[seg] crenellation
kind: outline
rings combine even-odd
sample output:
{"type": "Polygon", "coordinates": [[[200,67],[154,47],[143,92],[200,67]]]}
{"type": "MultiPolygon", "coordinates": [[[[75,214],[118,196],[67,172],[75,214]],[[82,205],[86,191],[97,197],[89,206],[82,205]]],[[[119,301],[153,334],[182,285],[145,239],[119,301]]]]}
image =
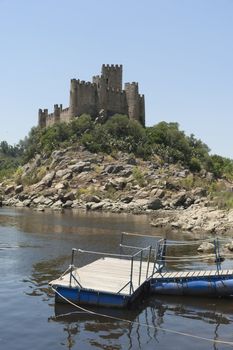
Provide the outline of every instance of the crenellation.
{"type": "Polygon", "coordinates": [[[138,82],[126,83],[125,82],[124,89],[122,89],[122,74],[123,66],[120,64],[103,64],[102,67],[101,75],[96,75],[92,77],[92,82],[72,78],[70,82],[70,102],[69,107],[63,109],[62,105],[54,104],[54,112],[49,114],[47,109],[39,109],[38,116],[38,125],[42,128],[61,122],[69,122],[74,118],[84,114],[89,114],[94,118],[98,117],[100,111],[107,118],[108,118],[115,114],[124,114],[128,115],[130,119],[138,120],[144,127],[145,123],[145,106],[144,95],[140,95],[138,91],[138,82]]]}

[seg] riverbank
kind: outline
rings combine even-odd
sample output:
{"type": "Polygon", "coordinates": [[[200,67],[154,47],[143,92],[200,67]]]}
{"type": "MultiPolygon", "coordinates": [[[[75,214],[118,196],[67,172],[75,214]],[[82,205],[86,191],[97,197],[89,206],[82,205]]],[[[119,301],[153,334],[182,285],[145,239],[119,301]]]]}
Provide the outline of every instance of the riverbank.
{"type": "Polygon", "coordinates": [[[147,214],[151,216],[152,226],[190,232],[205,232],[213,234],[217,233],[221,234],[231,232],[233,224],[233,210],[218,209],[218,196],[213,194],[213,187],[219,187],[226,193],[232,193],[232,184],[222,179],[215,182],[212,174],[205,171],[195,174],[180,165],[162,163],[160,159],[156,158],[151,161],[144,161],[128,154],[119,153],[113,156],[90,153],[81,147],[69,148],[62,150],[54,151],[49,158],[38,155],[29,163],[20,168],[12,178],[1,183],[0,188],[3,206],[24,207],[35,208],[42,211],[48,208],[55,210],[67,209],[98,210],[116,213],[122,213],[147,214]]]}

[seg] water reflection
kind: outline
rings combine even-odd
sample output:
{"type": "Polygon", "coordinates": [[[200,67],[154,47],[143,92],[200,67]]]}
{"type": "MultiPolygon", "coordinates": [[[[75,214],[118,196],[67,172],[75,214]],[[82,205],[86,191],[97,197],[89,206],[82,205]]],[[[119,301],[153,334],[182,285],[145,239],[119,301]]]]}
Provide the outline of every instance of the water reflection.
{"type": "MultiPolygon", "coordinates": [[[[160,328],[167,328],[203,336],[213,339],[225,339],[232,342],[233,305],[231,300],[201,299],[170,297],[150,298],[131,310],[122,310],[96,309],[97,312],[109,313],[123,321],[88,315],[66,305],[54,305],[54,293],[48,286],[48,282],[57,277],[66,269],[70,262],[70,255],[72,247],[110,252],[116,252],[116,248],[120,242],[120,235],[121,231],[148,233],[160,237],[162,233],[149,226],[149,219],[143,216],[119,215],[92,213],[76,213],[72,212],[58,213],[48,212],[42,213],[29,210],[22,210],[0,209],[0,263],[2,279],[1,291],[2,302],[0,306],[3,317],[1,323],[1,335],[3,348],[13,349],[32,348],[36,350],[75,349],[79,348],[83,350],[96,349],[140,349],[147,350],[152,349],[161,350],[166,349],[193,350],[199,348],[206,350],[214,349],[223,350],[227,346],[195,340],[164,332],[160,328]],[[29,332],[27,331],[32,323],[37,326],[29,332]],[[16,345],[15,340],[21,337],[20,342],[16,345]],[[134,323],[128,323],[123,320],[130,320],[134,323]]],[[[137,238],[134,244],[144,246],[150,244],[146,238],[137,238]]],[[[78,266],[88,263],[89,257],[78,256],[78,266]]],[[[193,250],[171,251],[171,254],[193,254],[193,250]]],[[[166,236],[170,239],[181,239],[178,234],[172,233],[166,236]]],[[[185,267],[172,264],[167,268],[178,269],[185,267]]],[[[189,234],[185,239],[193,239],[189,234]]]]}
{"type": "MultiPolygon", "coordinates": [[[[145,345],[153,347],[157,345],[161,342],[162,329],[169,329],[185,332],[185,324],[189,319],[192,324],[192,332],[188,333],[217,340],[223,337],[222,332],[226,325],[232,326],[233,319],[232,306],[232,300],[193,298],[188,297],[184,298],[178,297],[158,297],[151,298],[142,305],[132,310],[121,310],[101,308],[88,308],[89,310],[111,316],[117,319],[111,319],[89,314],[79,310],[71,305],[59,304],[55,305],[55,316],[50,317],[49,322],[59,322],[63,324],[63,328],[67,335],[67,348],[72,349],[84,330],[88,335],[88,343],[100,349],[143,349],[145,345]],[[175,321],[171,325],[169,321],[171,318],[175,321]],[[132,323],[124,322],[129,319],[132,323]],[[125,347],[121,347],[122,342],[125,347]],[[178,328],[183,325],[182,329],[178,328]]],[[[221,345],[213,343],[211,344],[202,341],[202,349],[220,349],[221,345]]],[[[180,339],[178,335],[172,334],[173,340],[178,344],[180,339]]],[[[193,342],[193,338],[188,338],[184,340],[186,343],[193,342]]]]}
{"type": "Polygon", "coordinates": [[[44,300],[47,298],[51,298],[55,296],[52,290],[48,285],[51,280],[61,275],[62,267],[67,261],[67,256],[59,256],[58,258],[50,259],[40,262],[35,263],[33,266],[32,272],[29,278],[22,281],[27,283],[29,291],[24,292],[29,296],[39,296],[44,295],[44,300]]]}

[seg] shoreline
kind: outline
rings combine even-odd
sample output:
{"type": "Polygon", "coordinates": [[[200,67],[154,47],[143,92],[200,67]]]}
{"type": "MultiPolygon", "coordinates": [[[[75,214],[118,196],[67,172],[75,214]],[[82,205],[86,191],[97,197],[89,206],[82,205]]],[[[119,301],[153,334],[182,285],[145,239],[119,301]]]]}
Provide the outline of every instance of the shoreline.
{"type": "Polygon", "coordinates": [[[150,225],[156,228],[173,232],[187,233],[197,235],[205,234],[216,235],[233,235],[233,210],[223,210],[212,207],[200,206],[192,206],[186,209],[179,209],[167,210],[161,209],[155,210],[138,208],[133,210],[129,208],[124,210],[116,203],[108,203],[111,207],[109,209],[103,208],[102,203],[99,207],[94,204],[92,208],[89,203],[69,208],[60,206],[52,207],[39,205],[31,207],[19,205],[4,205],[4,200],[1,208],[6,209],[6,208],[19,209],[26,209],[41,212],[51,211],[63,213],[65,211],[76,211],[101,213],[118,214],[127,214],[140,216],[141,215],[147,216],[150,220],[150,225]]]}
{"type": "Polygon", "coordinates": [[[153,227],[164,228],[170,228],[170,230],[194,233],[223,234],[233,233],[233,209],[218,209],[215,199],[210,192],[213,185],[220,186],[219,194],[232,194],[233,185],[224,179],[214,180],[213,175],[205,171],[195,174],[179,164],[162,163],[157,159],[146,161],[121,152],[114,156],[99,154],[94,154],[80,147],[70,148],[54,151],[49,158],[38,155],[31,161],[16,171],[11,178],[3,181],[0,185],[1,203],[3,207],[30,208],[42,211],[48,208],[53,210],[72,209],[80,209],[86,211],[100,211],[114,213],[129,213],[138,215],[145,214],[149,216],[153,227]]]}

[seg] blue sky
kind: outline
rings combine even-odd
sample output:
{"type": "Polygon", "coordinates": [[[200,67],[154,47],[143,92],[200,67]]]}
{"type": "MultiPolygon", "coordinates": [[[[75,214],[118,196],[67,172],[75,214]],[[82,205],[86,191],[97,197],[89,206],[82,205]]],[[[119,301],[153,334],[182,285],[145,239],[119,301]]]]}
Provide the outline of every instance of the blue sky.
{"type": "Polygon", "coordinates": [[[0,140],[6,140],[12,144],[16,143],[27,135],[31,127],[37,124],[37,113],[39,108],[48,108],[51,112],[55,103],[62,103],[64,107],[68,106],[70,78],[77,78],[90,81],[92,75],[99,74],[102,63],[123,64],[124,68],[123,81],[139,81],[140,92],[145,94],[146,104],[146,125],[153,125],[163,120],[169,122],[174,121],[180,123],[180,128],[188,134],[193,134],[209,145],[213,153],[233,158],[233,43],[233,0],[227,0],[107,0],[0,0],[0,43],[1,47],[0,84],[0,119],[1,123],[0,140]]]}

